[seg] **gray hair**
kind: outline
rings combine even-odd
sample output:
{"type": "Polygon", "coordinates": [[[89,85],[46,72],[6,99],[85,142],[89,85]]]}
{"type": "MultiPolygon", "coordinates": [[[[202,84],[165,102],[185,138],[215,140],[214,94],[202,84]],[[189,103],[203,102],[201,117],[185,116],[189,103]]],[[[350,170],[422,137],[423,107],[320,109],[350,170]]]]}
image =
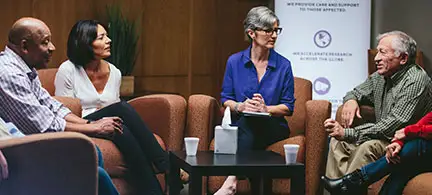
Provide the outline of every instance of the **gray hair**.
{"type": "Polygon", "coordinates": [[[401,31],[390,31],[392,32],[388,32],[378,35],[377,38],[377,42],[381,41],[384,37],[391,36],[392,36],[396,37],[392,39],[392,48],[394,49],[394,53],[396,56],[400,56],[400,54],[405,53],[408,55],[408,62],[412,63],[415,61],[417,49],[417,45],[415,40],[411,37],[405,33],[401,31]]]}
{"type": "Polygon", "coordinates": [[[253,30],[260,29],[272,29],[275,22],[277,22],[277,24],[279,24],[279,20],[278,18],[273,11],[268,8],[264,6],[259,6],[251,9],[248,13],[243,23],[244,25],[244,31],[246,35],[249,29],[253,30]]]}

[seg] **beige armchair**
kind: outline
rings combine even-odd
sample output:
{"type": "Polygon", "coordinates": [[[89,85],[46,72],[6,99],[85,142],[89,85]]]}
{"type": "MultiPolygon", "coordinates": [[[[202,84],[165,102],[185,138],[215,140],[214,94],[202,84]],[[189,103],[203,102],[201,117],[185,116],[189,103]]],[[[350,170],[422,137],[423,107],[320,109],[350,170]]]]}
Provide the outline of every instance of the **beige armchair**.
{"type": "MultiPolygon", "coordinates": [[[[276,143],[268,147],[267,149],[284,155],[283,144],[290,143],[300,144],[300,149],[297,158],[299,162],[305,163],[305,176],[306,194],[322,194],[323,189],[320,183],[320,176],[324,174],[327,146],[327,136],[323,126],[323,121],[331,116],[331,106],[330,102],[322,100],[312,100],[312,84],[310,81],[296,77],[294,81],[295,85],[295,93],[294,95],[296,99],[294,112],[292,116],[286,118],[292,133],[289,138],[276,143]]],[[[191,95],[188,101],[188,112],[186,130],[186,136],[195,136],[200,138],[199,150],[213,150],[214,126],[220,122],[220,106],[217,100],[212,97],[204,95],[191,95]]],[[[273,179],[273,192],[276,194],[289,194],[290,190],[289,183],[289,179],[273,179]]],[[[226,177],[209,177],[208,182],[208,191],[211,193],[215,192],[222,184],[226,177]]],[[[239,181],[238,190],[238,194],[247,194],[251,191],[247,180],[239,181]]]]}

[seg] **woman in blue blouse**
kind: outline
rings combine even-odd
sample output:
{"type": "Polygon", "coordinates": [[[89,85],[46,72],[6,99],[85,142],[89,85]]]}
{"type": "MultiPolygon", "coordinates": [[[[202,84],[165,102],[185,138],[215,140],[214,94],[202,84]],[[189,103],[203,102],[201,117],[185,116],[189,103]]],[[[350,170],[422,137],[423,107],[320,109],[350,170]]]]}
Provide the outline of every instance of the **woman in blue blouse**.
{"type": "MultiPolygon", "coordinates": [[[[263,6],[251,8],[244,21],[244,31],[251,43],[251,46],[245,50],[232,55],[228,58],[221,94],[221,102],[226,107],[230,107],[232,111],[239,113],[239,117],[233,121],[239,126],[238,143],[238,152],[242,152],[250,150],[261,150],[278,141],[288,138],[290,131],[287,122],[284,117],[292,114],[295,100],[294,95],[294,81],[290,61],[275,51],[274,50],[275,41],[282,30],[279,26],[279,20],[273,11],[263,6]],[[240,114],[245,111],[254,112],[267,112],[271,114],[270,118],[258,117],[247,117],[240,114]]],[[[216,192],[216,195],[235,193],[237,180],[236,176],[229,176],[219,191],[216,192]]]]}

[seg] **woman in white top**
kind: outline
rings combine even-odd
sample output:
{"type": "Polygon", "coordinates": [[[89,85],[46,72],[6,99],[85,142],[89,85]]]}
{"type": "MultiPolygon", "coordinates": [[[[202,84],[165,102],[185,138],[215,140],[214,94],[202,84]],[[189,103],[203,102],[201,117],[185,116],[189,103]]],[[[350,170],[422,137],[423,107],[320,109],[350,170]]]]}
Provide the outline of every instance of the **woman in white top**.
{"type": "Polygon", "coordinates": [[[55,95],[60,96],[65,96],[79,98],[82,106],[82,117],[85,117],[90,114],[93,113],[101,108],[115,103],[120,102],[119,92],[121,81],[121,74],[120,70],[110,63],[103,60],[93,69],[89,69],[91,68],[86,66],[87,70],[81,66],[77,66],[69,60],[67,60],[60,65],[56,78],[55,83],[56,88],[55,95]]]}
{"type": "Polygon", "coordinates": [[[117,116],[123,120],[123,134],[116,134],[111,138],[113,142],[121,151],[134,179],[137,183],[139,194],[163,194],[162,190],[153,170],[152,164],[154,164],[159,171],[167,171],[168,167],[168,155],[160,146],[141,118],[131,106],[127,102],[120,101],[119,94],[121,79],[121,72],[113,65],[103,59],[111,56],[110,49],[110,40],[105,29],[98,21],[92,20],[81,20],[74,25],[69,35],[67,52],[68,60],[61,64],[55,79],[55,95],[60,96],[67,96],[80,99],[83,110],[82,116],[90,122],[104,117],[117,116]]]}

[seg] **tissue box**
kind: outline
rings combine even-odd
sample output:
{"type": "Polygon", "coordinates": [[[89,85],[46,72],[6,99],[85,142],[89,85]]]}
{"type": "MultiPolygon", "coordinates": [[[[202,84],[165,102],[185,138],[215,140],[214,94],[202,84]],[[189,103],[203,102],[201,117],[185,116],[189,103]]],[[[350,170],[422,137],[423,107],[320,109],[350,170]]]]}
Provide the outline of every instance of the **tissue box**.
{"type": "Polygon", "coordinates": [[[216,126],[215,129],[215,148],[214,153],[217,154],[236,154],[237,150],[237,145],[238,139],[237,141],[238,133],[238,127],[233,127],[231,126],[224,128],[221,126],[216,126]]]}

